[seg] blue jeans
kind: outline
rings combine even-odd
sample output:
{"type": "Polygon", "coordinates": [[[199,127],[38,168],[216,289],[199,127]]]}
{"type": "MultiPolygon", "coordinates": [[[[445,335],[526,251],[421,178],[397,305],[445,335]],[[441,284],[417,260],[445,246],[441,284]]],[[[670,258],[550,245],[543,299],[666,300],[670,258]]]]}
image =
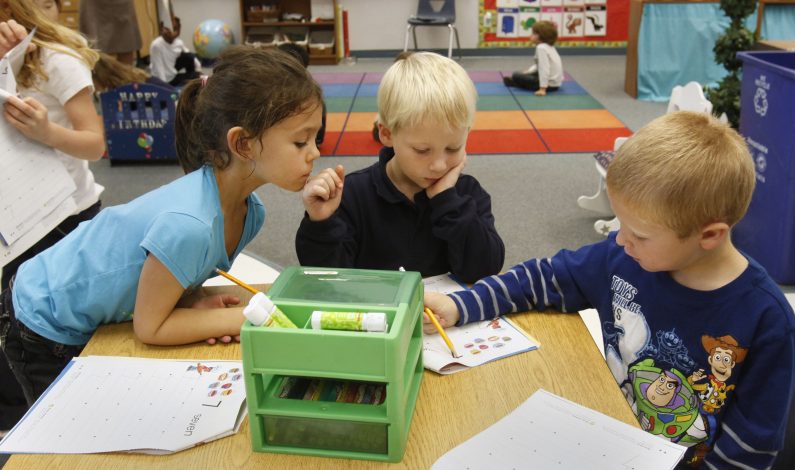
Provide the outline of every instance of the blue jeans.
{"type": "Polygon", "coordinates": [[[79,355],[85,345],[72,346],[58,343],[43,337],[31,330],[16,318],[11,294],[13,289],[13,278],[9,287],[0,294],[0,345],[8,362],[12,377],[0,376],[0,383],[4,384],[17,382],[21,387],[28,406],[32,405],[57,377],[74,356],[79,355]]]}

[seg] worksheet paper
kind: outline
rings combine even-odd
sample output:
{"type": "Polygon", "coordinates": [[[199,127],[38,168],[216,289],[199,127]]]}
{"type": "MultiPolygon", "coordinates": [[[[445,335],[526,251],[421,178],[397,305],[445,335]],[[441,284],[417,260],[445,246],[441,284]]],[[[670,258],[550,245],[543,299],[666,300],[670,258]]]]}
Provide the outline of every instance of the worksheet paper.
{"type": "Polygon", "coordinates": [[[626,469],[661,470],[674,468],[685,452],[686,448],[540,389],[514,411],[490,427],[446,453],[433,464],[432,470],[527,468],[572,470],[591,469],[626,469]]]}
{"type": "Polygon", "coordinates": [[[90,356],[74,358],[54,383],[0,443],[0,453],[82,454],[121,451],[161,454],[172,453],[237,432],[246,414],[244,381],[241,362],[232,361],[162,360],[124,357],[90,356]]]}
{"type": "MultiPolygon", "coordinates": [[[[0,119],[0,191],[0,266],[3,266],[22,253],[74,212],[76,207],[71,197],[76,189],[75,183],[53,149],[30,140],[14,128],[4,119],[0,119]]],[[[15,75],[21,67],[25,52],[35,30],[26,39],[0,59],[0,101],[4,102],[9,95],[15,95],[17,90],[15,75]]]]}
{"type": "MultiPolygon", "coordinates": [[[[445,331],[461,358],[455,358],[441,336],[437,334],[427,334],[423,336],[423,364],[425,368],[443,375],[450,374],[516,354],[537,349],[541,344],[503,316],[494,320],[472,323],[459,327],[446,328],[445,331]]],[[[447,274],[422,279],[426,292],[450,293],[468,288],[447,274]]]]}

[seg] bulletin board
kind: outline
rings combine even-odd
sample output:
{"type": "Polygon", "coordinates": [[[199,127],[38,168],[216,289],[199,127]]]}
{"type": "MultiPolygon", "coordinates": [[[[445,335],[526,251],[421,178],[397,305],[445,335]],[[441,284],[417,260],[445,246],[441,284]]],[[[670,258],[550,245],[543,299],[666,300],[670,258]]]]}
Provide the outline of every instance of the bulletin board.
{"type": "Polygon", "coordinates": [[[555,47],[626,47],[628,32],[629,0],[480,0],[479,11],[479,47],[529,47],[532,24],[540,20],[553,21],[558,27],[558,40],[555,47]]]}

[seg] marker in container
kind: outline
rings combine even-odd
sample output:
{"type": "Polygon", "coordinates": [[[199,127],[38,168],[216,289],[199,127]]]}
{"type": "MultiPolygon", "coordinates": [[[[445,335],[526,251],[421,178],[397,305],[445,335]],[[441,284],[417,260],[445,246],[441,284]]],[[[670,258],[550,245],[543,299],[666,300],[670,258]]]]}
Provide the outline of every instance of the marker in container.
{"type": "Polygon", "coordinates": [[[248,305],[243,312],[244,316],[255,326],[271,326],[285,328],[298,328],[263,292],[259,292],[251,298],[248,305]]]}
{"type": "Polygon", "coordinates": [[[311,318],[311,323],[312,329],[347,330],[354,331],[385,332],[387,328],[386,314],[381,312],[371,312],[367,313],[357,312],[343,312],[313,311],[311,318]]]}

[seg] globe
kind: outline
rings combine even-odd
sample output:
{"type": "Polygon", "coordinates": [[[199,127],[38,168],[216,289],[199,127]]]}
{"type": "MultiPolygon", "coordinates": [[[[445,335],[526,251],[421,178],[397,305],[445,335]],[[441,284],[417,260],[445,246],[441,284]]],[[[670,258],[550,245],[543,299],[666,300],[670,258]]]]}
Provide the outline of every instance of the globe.
{"type": "Polygon", "coordinates": [[[209,19],[202,22],[196,27],[193,37],[193,44],[198,56],[203,59],[214,59],[218,57],[223,50],[234,42],[233,34],[229,26],[221,20],[215,19],[209,19]]]}

